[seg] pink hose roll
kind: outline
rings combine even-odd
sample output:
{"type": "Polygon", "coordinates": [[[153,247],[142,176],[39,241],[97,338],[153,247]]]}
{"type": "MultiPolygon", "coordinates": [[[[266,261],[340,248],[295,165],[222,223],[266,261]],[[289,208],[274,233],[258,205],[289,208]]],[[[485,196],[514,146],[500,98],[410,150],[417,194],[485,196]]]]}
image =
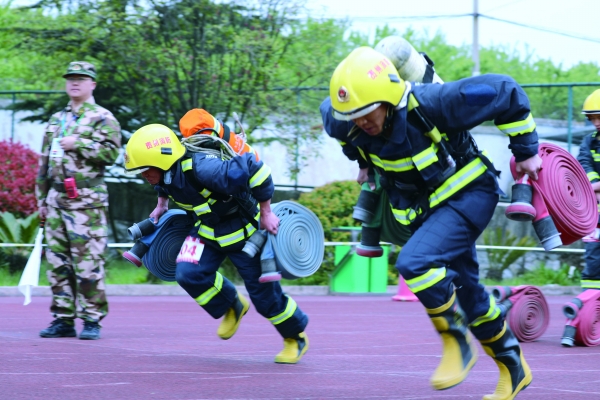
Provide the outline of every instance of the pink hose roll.
{"type": "Polygon", "coordinates": [[[583,292],[573,299],[565,304],[563,311],[568,318],[561,343],[565,346],[570,346],[577,345],[591,347],[600,345],[600,290],[588,289],[583,292]]]}
{"type": "MultiPolygon", "coordinates": [[[[536,212],[533,220],[534,228],[537,223],[550,217],[561,237],[553,239],[554,244],[546,246],[544,238],[540,238],[545,249],[549,250],[558,246],[571,244],[593,232],[598,222],[598,213],[596,197],[585,172],[575,157],[565,150],[556,145],[548,143],[540,143],[538,153],[542,160],[542,166],[539,172],[537,181],[529,180],[525,182],[533,187],[533,195],[532,204],[536,212]]],[[[511,160],[511,173],[515,179],[521,178],[516,171],[514,156],[511,160]]]]}
{"type": "Polygon", "coordinates": [[[548,303],[540,289],[534,286],[522,285],[523,286],[505,287],[500,286],[496,287],[492,290],[492,294],[508,311],[506,318],[509,325],[514,334],[520,342],[529,342],[534,341],[543,335],[549,324],[550,319],[548,303]]]}

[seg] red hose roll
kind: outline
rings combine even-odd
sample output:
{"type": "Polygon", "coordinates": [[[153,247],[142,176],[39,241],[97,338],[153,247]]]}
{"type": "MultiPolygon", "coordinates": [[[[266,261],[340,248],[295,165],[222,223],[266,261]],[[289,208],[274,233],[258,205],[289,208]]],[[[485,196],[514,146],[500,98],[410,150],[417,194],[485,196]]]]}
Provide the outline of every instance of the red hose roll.
{"type": "Polygon", "coordinates": [[[565,341],[565,336],[570,336],[571,342],[577,345],[591,347],[600,345],[600,290],[590,289],[586,290],[570,301],[563,307],[563,312],[568,317],[563,338],[563,345],[570,346],[569,341],[565,341]]]}
{"type": "Polygon", "coordinates": [[[536,340],[543,335],[549,324],[550,319],[548,303],[540,289],[534,286],[523,285],[514,287],[496,287],[492,290],[492,294],[500,304],[504,305],[508,310],[506,318],[509,325],[514,334],[520,342],[530,342],[536,340]]]}
{"type": "MultiPolygon", "coordinates": [[[[556,145],[548,143],[540,143],[538,155],[542,158],[542,167],[538,174],[538,181],[528,180],[533,187],[533,199],[532,204],[536,211],[535,222],[550,215],[559,233],[563,245],[568,245],[588,235],[595,230],[598,220],[598,211],[596,197],[584,170],[576,159],[567,151],[556,145]]],[[[515,169],[514,156],[511,160],[511,172],[516,181],[520,178],[515,169]]]]}

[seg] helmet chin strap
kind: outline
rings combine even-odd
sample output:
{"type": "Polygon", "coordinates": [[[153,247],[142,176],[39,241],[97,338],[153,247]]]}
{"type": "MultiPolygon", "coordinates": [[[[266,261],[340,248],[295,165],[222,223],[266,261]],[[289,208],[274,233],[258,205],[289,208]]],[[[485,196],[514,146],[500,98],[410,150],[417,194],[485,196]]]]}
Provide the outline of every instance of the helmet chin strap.
{"type": "Polygon", "coordinates": [[[395,108],[390,104],[386,104],[387,107],[386,114],[381,134],[383,135],[389,130],[391,130],[393,123],[393,119],[395,108]]]}
{"type": "Polygon", "coordinates": [[[393,117],[396,110],[402,109],[407,106],[408,101],[408,97],[411,87],[411,82],[405,82],[406,86],[405,90],[399,104],[395,107],[388,103],[387,106],[386,116],[384,122],[382,130],[382,134],[389,130],[391,130],[393,117]]]}

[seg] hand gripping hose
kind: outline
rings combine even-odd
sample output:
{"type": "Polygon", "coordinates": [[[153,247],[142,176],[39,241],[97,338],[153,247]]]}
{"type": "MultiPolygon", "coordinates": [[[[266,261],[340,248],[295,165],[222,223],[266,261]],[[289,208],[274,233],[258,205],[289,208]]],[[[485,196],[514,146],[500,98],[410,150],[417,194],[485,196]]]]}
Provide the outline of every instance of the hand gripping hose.
{"type": "Polygon", "coordinates": [[[567,318],[566,324],[561,342],[562,345],[569,347],[576,345],[586,346],[591,347],[600,345],[600,290],[592,289],[587,289],[567,303],[563,308],[563,312],[567,318]]]}
{"type": "Polygon", "coordinates": [[[149,272],[161,280],[170,282],[175,281],[176,261],[177,256],[185,239],[188,235],[193,225],[192,219],[182,210],[169,210],[160,217],[158,224],[154,224],[153,220],[150,218],[134,225],[127,230],[132,240],[137,240],[133,248],[123,254],[124,258],[139,267],[143,264],[149,272]]]}
{"type": "MultiPolygon", "coordinates": [[[[263,277],[274,272],[265,270],[265,265],[269,265],[269,260],[273,260],[282,277],[286,279],[296,279],[310,276],[316,272],[323,262],[324,254],[324,231],[318,218],[311,210],[293,201],[282,201],[271,205],[272,211],[280,218],[280,224],[276,235],[269,234],[261,254],[261,264],[263,268],[263,277]]],[[[259,281],[266,282],[274,280],[269,278],[259,281]]]]}
{"type": "Polygon", "coordinates": [[[492,291],[492,294],[498,302],[500,307],[505,310],[507,321],[514,334],[520,342],[530,342],[535,340],[542,336],[548,327],[550,320],[548,303],[540,289],[534,286],[522,285],[523,286],[509,287],[496,286],[492,291]]]}
{"type": "Polygon", "coordinates": [[[585,172],[579,163],[570,153],[556,145],[548,143],[542,143],[539,147],[539,154],[542,159],[542,167],[538,174],[538,180],[534,181],[516,173],[514,156],[511,160],[511,172],[516,181],[513,187],[513,200],[511,204],[506,210],[506,216],[511,219],[522,221],[527,220],[533,220],[533,226],[545,250],[548,251],[561,245],[568,245],[588,235],[595,230],[598,220],[598,212],[596,198],[585,172]],[[533,186],[532,195],[528,195],[527,185],[533,186]],[[533,208],[527,207],[529,201],[533,208]]]}

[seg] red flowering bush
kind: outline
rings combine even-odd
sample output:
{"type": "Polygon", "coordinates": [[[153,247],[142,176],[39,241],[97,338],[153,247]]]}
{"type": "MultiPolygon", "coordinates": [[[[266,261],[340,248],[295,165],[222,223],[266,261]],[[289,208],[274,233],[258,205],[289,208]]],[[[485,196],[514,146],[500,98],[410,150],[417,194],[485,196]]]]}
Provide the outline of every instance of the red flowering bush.
{"type": "Polygon", "coordinates": [[[38,170],[38,160],[40,155],[21,143],[4,140],[6,141],[0,141],[0,154],[3,156],[0,160],[0,212],[10,212],[19,216],[27,216],[37,211],[37,203],[35,195],[35,182],[38,170]]]}

